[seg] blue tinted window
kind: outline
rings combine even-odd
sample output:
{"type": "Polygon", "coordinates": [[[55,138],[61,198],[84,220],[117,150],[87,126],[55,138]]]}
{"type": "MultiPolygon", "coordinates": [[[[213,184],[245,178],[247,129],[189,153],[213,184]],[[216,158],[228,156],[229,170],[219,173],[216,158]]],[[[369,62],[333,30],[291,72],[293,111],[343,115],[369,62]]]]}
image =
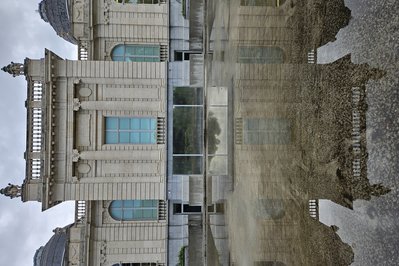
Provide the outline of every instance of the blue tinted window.
{"type": "Polygon", "coordinates": [[[112,50],[112,54],[111,56],[113,61],[117,61],[138,62],[160,62],[160,47],[156,45],[118,45],[112,50]]]}
{"type": "Polygon", "coordinates": [[[126,221],[141,220],[156,220],[158,217],[158,200],[115,200],[111,202],[109,210],[111,217],[116,220],[126,221]]]}
{"type": "Polygon", "coordinates": [[[156,118],[140,118],[118,117],[105,117],[105,143],[108,144],[156,144],[156,118]]]}

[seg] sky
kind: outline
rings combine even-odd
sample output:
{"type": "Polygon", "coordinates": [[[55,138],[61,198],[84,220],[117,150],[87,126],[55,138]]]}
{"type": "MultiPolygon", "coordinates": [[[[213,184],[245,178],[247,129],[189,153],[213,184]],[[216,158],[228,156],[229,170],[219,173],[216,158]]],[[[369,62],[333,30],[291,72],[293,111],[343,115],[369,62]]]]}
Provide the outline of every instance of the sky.
{"type": "MultiPolygon", "coordinates": [[[[10,199],[0,195],[0,252],[2,259],[1,265],[17,266],[33,265],[33,257],[36,250],[47,242],[52,235],[52,230],[58,227],[62,227],[73,222],[74,210],[74,203],[64,203],[41,213],[41,204],[37,202],[22,203],[20,198],[10,199]]],[[[37,12],[39,0],[26,0],[22,1],[8,0],[2,0],[0,7],[0,31],[1,35],[0,46],[0,68],[13,61],[22,63],[25,58],[39,59],[44,57],[44,49],[48,48],[63,58],[76,59],[77,55],[77,48],[57,36],[55,32],[49,24],[41,20],[40,16],[37,12]]],[[[24,158],[26,134],[26,109],[24,105],[26,98],[26,82],[23,76],[14,78],[1,70],[0,79],[2,93],[0,99],[0,121],[2,136],[0,140],[0,187],[4,187],[9,183],[22,184],[25,174],[25,162],[24,158]]]]}

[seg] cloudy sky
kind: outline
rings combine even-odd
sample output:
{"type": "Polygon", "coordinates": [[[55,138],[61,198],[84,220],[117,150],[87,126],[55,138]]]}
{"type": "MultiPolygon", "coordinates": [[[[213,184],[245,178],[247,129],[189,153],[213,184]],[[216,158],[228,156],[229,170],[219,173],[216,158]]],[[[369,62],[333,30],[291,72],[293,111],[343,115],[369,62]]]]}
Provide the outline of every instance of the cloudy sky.
{"type": "MultiPolygon", "coordinates": [[[[18,199],[11,199],[0,196],[0,253],[2,257],[1,265],[17,266],[32,265],[34,253],[40,246],[45,244],[51,236],[53,228],[65,226],[73,221],[73,204],[64,203],[45,212],[41,213],[41,204],[34,202],[23,203],[18,199]]],[[[0,61],[1,67],[6,65],[12,61],[21,62],[27,57],[37,59],[44,57],[44,48],[48,48],[64,58],[76,59],[77,49],[56,35],[50,25],[41,20],[39,14],[36,12],[39,0],[26,0],[22,1],[8,0],[2,0],[0,8],[0,30],[1,34],[0,49],[0,61]]],[[[2,93],[0,100],[0,121],[2,136],[0,140],[1,157],[0,170],[0,186],[4,187],[9,183],[22,184],[25,174],[25,168],[23,155],[25,150],[26,112],[24,105],[26,98],[26,82],[24,77],[14,77],[1,71],[0,76],[2,93]]]]}

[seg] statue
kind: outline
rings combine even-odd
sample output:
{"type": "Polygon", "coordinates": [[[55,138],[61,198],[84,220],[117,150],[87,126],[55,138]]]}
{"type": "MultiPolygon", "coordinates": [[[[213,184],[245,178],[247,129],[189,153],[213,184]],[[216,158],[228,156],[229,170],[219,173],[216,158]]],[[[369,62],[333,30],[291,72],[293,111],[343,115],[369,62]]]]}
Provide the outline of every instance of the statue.
{"type": "Polygon", "coordinates": [[[0,189],[0,194],[2,194],[11,198],[11,199],[16,197],[20,197],[21,195],[21,186],[17,185],[14,185],[10,183],[9,182],[8,186],[2,189],[0,189]]]}
{"type": "Polygon", "coordinates": [[[11,62],[9,65],[3,67],[2,69],[3,71],[8,73],[12,75],[13,75],[13,77],[21,75],[25,74],[24,73],[24,64],[11,62]]]}

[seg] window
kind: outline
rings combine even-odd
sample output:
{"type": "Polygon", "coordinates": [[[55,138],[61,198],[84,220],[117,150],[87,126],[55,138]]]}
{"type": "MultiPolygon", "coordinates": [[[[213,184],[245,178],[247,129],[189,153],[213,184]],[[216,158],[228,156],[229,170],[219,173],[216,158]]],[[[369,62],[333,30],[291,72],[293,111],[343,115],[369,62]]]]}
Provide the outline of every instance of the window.
{"type": "Polygon", "coordinates": [[[115,200],[110,203],[109,212],[112,218],[116,220],[123,221],[149,220],[157,220],[158,216],[158,200],[115,200]]]}
{"type": "Polygon", "coordinates": [[[156,130],[157,126],[155,118],[139,118],[135,117],[133,118],[127,117],[105,117],[105,144],[156,144],[156,130]]]}
{"type": "Polygon", "coordinates": [[[117,45],[112,51],[111,57],[113,61],[117,61],[138,62],[160,62],[160,46],[154,45],[117,45]]]}
{"type": "Polygon", "coordinates": [[[157,266],[157,263],[115,263],[117,264],[113,264],[112,266],[157,266]]]}
{"type": "Polygon", "coordinates": [[[175,87],[173,91],[173,172],[175,174],[202,174],[203,166],[203,89],[195,87],[175,87]]]}
{"type": "Polygon", "coordinates": [[[174,214],[186,214],[201,213],[202,211],[202,207],[200,206],[193,206],[188,204],[174,203],[173,206],[173,210],[174,214]]]}
{"type": "Polygon", "coordinates": [[[239,47],[238,56],[238,62],[241,63],[267,64],[279,64],[284,62],[284,53],[282,49],[278,47],[272,46],[270,47],[239,47]]]}
{"type": "Polygon", "coordinates": [[[273,144],[289,144],[291,141],[291,130],[290,121],[286,119],[270,119],[253,118],[249,119],[244,119],[244,143],[252,145],[273,144]]]}
{"type": "Polygon", "coordinates": [[[241,0],[241,6],[265,6],[278,7],[284,4],[285,2],[285,0],[241,0]]]}
{"type": "Polygon", "coordinates": [[[158,0],[114,0],[118,3],[136,4],[159,4],[160,1],[158,0]]]}

